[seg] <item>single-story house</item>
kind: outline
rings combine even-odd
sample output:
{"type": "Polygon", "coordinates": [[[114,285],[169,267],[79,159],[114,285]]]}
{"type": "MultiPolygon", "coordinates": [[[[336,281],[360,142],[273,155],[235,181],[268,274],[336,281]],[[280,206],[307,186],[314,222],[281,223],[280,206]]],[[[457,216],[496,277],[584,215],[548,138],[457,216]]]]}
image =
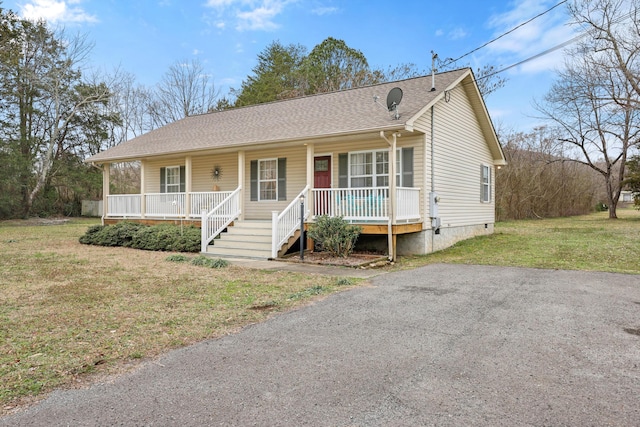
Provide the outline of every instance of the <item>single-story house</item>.
{"type": "Polygon", "coordinates": [[[377,236],[392,259],[398,254],[424,254],[445,248],[460,240],[493,232],[495,218],[494,187],[495,168],[507,163],[471,69],[466,68],[422,77],[187,117],[94,155],[86,160],[103,168],[104,222],[111,223],[122,220],[190,222],[202,228],[202,252],[223,256],[242,256],[268,259],[280,256],[299,235],[302,222],[305,228],[319,215],[339,216],[363,227],[363,236],[377,236]],[[109,194],[110,164],[131,161],[141,162],[141,194],[109,194]]]}

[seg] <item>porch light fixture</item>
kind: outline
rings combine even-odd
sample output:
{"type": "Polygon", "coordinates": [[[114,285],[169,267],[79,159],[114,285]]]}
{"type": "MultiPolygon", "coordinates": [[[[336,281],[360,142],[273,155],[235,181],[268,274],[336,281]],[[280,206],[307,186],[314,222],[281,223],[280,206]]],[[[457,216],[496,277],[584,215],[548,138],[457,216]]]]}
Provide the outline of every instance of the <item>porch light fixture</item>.
{"type": "Polygon", "coordinates": [[[211,176],[214,181],[218,181],[220,178],[222,174],[222,170],[220,166],[219,165],[215,165],[212,169],[211,172],[211,176]]]}

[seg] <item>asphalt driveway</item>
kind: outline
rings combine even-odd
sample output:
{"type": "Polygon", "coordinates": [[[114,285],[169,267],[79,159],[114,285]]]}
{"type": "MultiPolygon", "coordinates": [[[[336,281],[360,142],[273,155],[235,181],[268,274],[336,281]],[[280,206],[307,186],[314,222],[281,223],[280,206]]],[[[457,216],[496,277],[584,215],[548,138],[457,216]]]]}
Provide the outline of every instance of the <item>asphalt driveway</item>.
{"type": "Polygon", "coordinates": [[[60,391],[26,411],[0,419],[0,426],[45,426],[171,426],[431,426],[640,426],[640,334],[640,276],[479,266],[435,265],[414,270],[382,275],[371,279],[372,285],[334,295],[322,301],[247,328],[237,334],[174,351],[128,375],[82,390],[60,391]]]}

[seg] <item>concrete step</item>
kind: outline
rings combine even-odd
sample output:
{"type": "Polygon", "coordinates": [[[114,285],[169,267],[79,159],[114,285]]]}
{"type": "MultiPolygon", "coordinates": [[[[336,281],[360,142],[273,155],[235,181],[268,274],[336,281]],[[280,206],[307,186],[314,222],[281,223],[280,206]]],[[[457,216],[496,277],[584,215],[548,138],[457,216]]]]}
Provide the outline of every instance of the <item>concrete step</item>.
{"type": "Polygon", "coordinates": [[[269,259],[271,256],[271,251],[257,250],[241,248],[222,248],[216,245],[217,246],[209,246],[207,253],[213,256],[220,257],[225,257],[229,258],[238,257],[244,258],[263,259],[269,259]]]}
{"type": "Polygon", "coordinates": [[[238,241],[222,238],[214,242],[214,249],[223,248],[235,249],[235,248],[266,251],[270,253],[272,244],[271,241],[265,242],[258,242],[238,241]]]}
{"type": "MultiPolygon", "coordinates": [[[[250,242],[271,243],[272,239],[270,234],[266,235],[247,234],[233,233],[225,233],[222,239],[226,241],[243,242],[250,242]]],[[[217,239],[213,242],[217,242],[219,239],[217,239]]]]}
{"type": "Polygon", "coordinates": [[[267,220],[245,220],[241,221],[235,221],[234,223],[234,227],[245,228],[264,228],[271,229],[272,223],[271,221],[267,220]]]}
{"type": "Polygon", "coordinates": [[[259,220],[255,221],[251,220],[235,221],[233,226],[227,228],[227,230],[219,235],[207,249],[207,253],[214,256],[225,257],[238,257],[260,259],[267,259],[271,257],[272,233],[272,225],[270,220],[259,220]]]}
{"type": "Polygon", "coordinates": [[[240,227],[233,226],[227,228],[226,234],[231,235],[238,235],[261,236],[271,236],[272,231],[271,228],[266,229],[266,228],[240,227]]]}

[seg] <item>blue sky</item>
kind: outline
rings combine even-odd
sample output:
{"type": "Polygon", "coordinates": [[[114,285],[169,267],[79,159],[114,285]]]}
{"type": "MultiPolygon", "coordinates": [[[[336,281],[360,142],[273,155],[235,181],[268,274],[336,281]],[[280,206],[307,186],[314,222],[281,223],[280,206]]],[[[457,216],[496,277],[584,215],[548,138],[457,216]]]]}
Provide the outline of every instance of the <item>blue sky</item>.
{"type": "MultiPolygon", "coordinates": [[[[389,1],[385,0],[146,0],[0,0],[0,5],[28,18],[43,18],[56,27],[63,27],[69,32],[84,32],[95,44],[92,54],[92,64],[109,70],[117,66],[135,75],[139,83],[149,86],[155,85],[172,63],[197,57],[204,65],[223,96],[232,88],[238,88],[256,64],[257,54],[275,39],[286,45],[296,43],[311,49],[328,37],[342,39],[351,47],[362,51],[371,66],[384,69],[404,63],[415,63],[418,69],[428,71],[431,66],[431,50],[443,58],[458,58],[557,4],[561,0],[451,0],[444,2],[421,0],[389,1]]],[[[539,123],[531,104],[534,98],[541,99],[548,90],[555,71],[563,62],[563,54],[560,50],[504,72],[503,76],[509,79],[506,86],[486,99],[488,109],[497,126],[526,131],[539,123]]],[[[462,60],[461,64],[476,67],[488,64],[501,68],[515,64],[572,38],[573,30],[569,25],[565,5],[561,6],[462,60]]]]}

